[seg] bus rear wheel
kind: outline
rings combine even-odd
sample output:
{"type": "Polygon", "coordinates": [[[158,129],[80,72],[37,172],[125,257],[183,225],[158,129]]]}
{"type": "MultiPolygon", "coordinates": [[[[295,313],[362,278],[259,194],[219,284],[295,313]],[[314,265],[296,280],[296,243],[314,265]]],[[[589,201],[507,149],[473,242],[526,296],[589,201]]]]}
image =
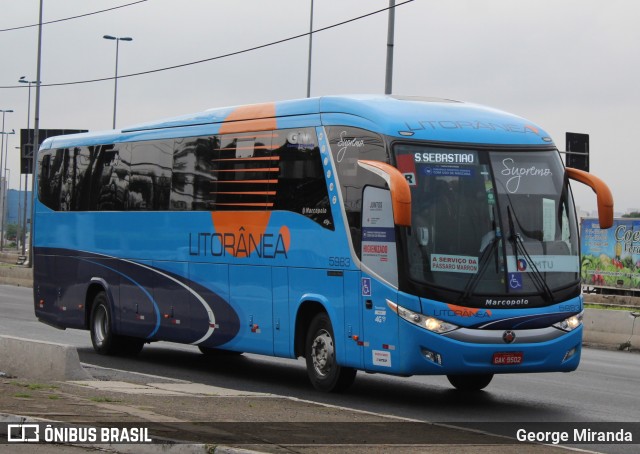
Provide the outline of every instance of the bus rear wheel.
{"type": "Polygon", "coordinates": [[[447,375],[449,382],[457,389],[461,391],[479,391],[485,388],[492,380],[494,374],[468,374],[466,375],[447,375]]]}
{"type": "Polygon", "coordinates": [[[116,335],[113,331],[113,322],[109,308],[109,302],[105,292],[100,292],[94,297],[90,319],[90,330],[92,343],[95,351],[100,354],[107,355],[128,355],[135,356],[141,351],[144,345],[144,340],[116,335]]]}
{"type": "Polygon", "coordinates": [[[348,388],[354,381],[356,374],[356,369],[340,366],[336,363],[335,343],[333,331],[330,319],[326,313],[320,313],[315,316],[310,325],[307,334],[305,348],[305,353],[307,373],[312,384],[317,390],[325,392],[341,392],[348,388]]]}

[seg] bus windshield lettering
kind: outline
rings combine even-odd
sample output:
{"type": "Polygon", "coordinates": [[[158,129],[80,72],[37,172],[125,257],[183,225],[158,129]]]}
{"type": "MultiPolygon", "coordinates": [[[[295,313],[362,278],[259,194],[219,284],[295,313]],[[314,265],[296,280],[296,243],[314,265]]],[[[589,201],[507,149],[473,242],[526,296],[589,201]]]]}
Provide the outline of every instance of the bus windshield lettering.
{"type": "Polygon", "coordinates": [[[540,279],[552,289],[566,286],[566,281],[579,282],[579,268],[577,235],[573,234],[576,223],[569,194],[562,179],[562,164],[555,152],[528,152],[447,150],[415,145],[398,145],[395,149],[401,172],[412,174],[412,229],[407,241],[409,254],[407,258],[411,277],[415,281],[460,292],[460,303],[478,307],[483,304],[482,298],[474,296],[489,293],[493,295],[523,295],[540,292],[540,279]],[[510,237],[522,239],[522,243],[517,247],[510,237]],[[412,162],[407,162],[406,155],[413,156],[412,162]]]}

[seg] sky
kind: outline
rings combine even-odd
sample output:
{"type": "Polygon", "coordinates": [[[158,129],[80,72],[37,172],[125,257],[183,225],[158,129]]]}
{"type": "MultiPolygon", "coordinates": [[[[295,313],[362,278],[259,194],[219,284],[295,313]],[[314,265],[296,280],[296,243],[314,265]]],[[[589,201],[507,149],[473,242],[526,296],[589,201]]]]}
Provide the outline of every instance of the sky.
{"type": "MultiPolygon", "coordinates": [[[[635,136],[640,108],[640,2],[631,0],[415,0],[396,7],[393,94],[441,97],[482,104],[517,114],[545,128],[561,151],[565,149],[565,131],[590,134],[591,172],[606,181],[613,192],[616,214],[640,209],[638,174],[640,163],[635,136]]],[[[312,0],[147,0],[106,12],[43,25],[42,38],[40,128],[104,130],[112,128],[116,42],[103,39],[104,34],[134,39],[119,45],[118,74],[122,76],[210,59],[308,33],[312,0]],[[99,82],[57,86],[45,85],[110,78],[99,82]]],[[[118,79],[117,127],[202,111],[209,108],[306,97],[309,40],[306,36],[259,49],[180,68],[118,79]]],[[[382,12],[313,34],[311,82],[311,96],[363,93],[384,94],[388,14],[382,12]]],[[[6,135],[11,188],[18,188],[19,158],[19,129],[27,127],[28,87],[17,79],[36,80],[38,27],[5,30],[37,24],[40,0],[0,0],[0,110],[14,110],[5,115],[5,133],[15,129],[16,135],[6,135]]],[[[389,7],[389,0],[314,0],[313,29],[317,30],[389,7]]],[[[43,22],[54,21],[129,4],[137,0],[43,0],[43,22]]],[[[596,206],[595,193],[576,182],[572,185],[579,210],[592,211],[596,206]]],[[[31,128],[34,122],[35,85],[31,91],[31,128]]]]}

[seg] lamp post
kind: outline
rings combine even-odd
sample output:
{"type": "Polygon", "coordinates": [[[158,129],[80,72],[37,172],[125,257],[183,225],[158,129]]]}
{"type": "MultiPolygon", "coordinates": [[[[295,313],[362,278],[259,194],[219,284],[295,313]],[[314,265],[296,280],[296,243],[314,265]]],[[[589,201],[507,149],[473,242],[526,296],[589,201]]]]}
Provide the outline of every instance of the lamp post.
{"type": "MultiPolygon", "coordinates": [[[[2,164],[3,162],[6,167],[7,159],[8,137],[7,140],[3,141],[4,150],[0,147],[0,170],[2,170],[2,178],[0,178],[0,199],[2,217],[0,223],[0,252],[4,251],[4,242],[6,211],[6,193],[8,185],[6,178],[6,169],[2,164]]],[[[10,132],[2,132],[3,140],[5,135],[15,134],[15,129],[10,132]]]]}
{"type": "MultiPolygon", "coordinates": [[[[16,251],[19,252],[20,248],[20,243],[23,239],[22,233],[22,218],[21,220],[22,212],[22,206],[21,202],[22,192],[22,183],[20,179],[20,172],[18,175],[19,188],[18,191],[18,200],[17,221],[16,244],[16,251]]],[[[22,151],[21,147],[15,147],[20,154],[22,151]]],[[[25,181],[26,184],[26,178],[25,181]]]]}
{"type": "MultiPolygon", "coordinates": [[[[5,167],[4,171],[5,183],[5,189],[3,203],[4,211],[2,221],[2,236],[3,240],[0,244],[0,251],[3,251],[4,243],[4,236],[6,231],[7,223],[6,219],[9,213],[8,206],[7,201],[8,203],[8,190],[10,183],[11,172],[9,168],[5,167]],[[7,178],[7,171],[9,175],[7,178]]],[[[6,145],[5,148],[6,151],[6,145]]]]}
{"type": "Polygon", "coordinates": [[[388,28],[387,46],[385,80],[385,94],[390,95],[392,91],[393,61],[394,47],[395,12],[395,0],[390,0],[389,3],[388,28]]]}
{"type": "MultiPolygon", "coordinates": [[[[0,145],[0,172],[3,168],[3,161],[5,141],[4,135],[9,134],[5,132],[5,117],[6,113],[11,113],[14,111],[10,109],[1,109],[0,111],[2,114],[2,127],[0,145]]],[[[3,197],[5,189],[2,178],[0,178],[0,198],[0,202],[2,206],[1,217],[2,215],[2,225],[4,225],[4,217],[5,215],[4,208],[3,197]]],[[[4,231],[3,227],[0,231],[0,252],[3,248],[4,238],[4,231]]]]}
{"type": "Polygon", "coordinates": [[[0,113],[2,113],[2,138],[0,142],[0,169],[4,168],[3,167],[3,161],[2,159],[4,147],[5,123],[5,117],[6,113],[11,113],[14,111],[9,109],[10,110],[0,110],[0,113]]]}
{"type": "MultiPolygon", "coordinates": [[[[42,36],[43,14],[43,0],[39,0],[39,7],[38,30],[37,60],[36,73],[35,111],[34,116],[34,148],[39,146],[40,111],[41,72],[42,56],[42,36]]],[[[35,232],[34,225],[35,225],[33,216],[35,188],[35,178],[32,178],[31,187],[31,208],[32,212],[31,219],[31,227],[30,231],[28,255],[25,259],[24,264],[31,268],[32,266],[33,234],[35,232]]],[[[35,149],[32,155],[33,157],[32,164],[35,160],[35,149]]],[[[24,228],[26,232],[26,221],[24,228]]]]}
{"type": "Polygon", "coordinates": [[[118,73],[118,66],[119,44],[120,41],[131,41],[134,39],[130,37],[117,37],[109,35],[104,35],[103,38],[109,40],[115,40],[116,42],[115,72],[114,83],[114,96],[113,119],[113,129],[117,128],[116,127],[116,119],[117,97],[118,73]]]}
{"type": "MultiPolygon", "coordinates": [[[[27,127],[27,135],[28,139],[25,145],[25,149],[21,150],[25,159],[29,158],[28,154],[31,154],[30,158],[32,163],[33,163],[35,147],[32,138],[30,130],[30,116],[31,94],[31,85],[37,83],[37,81],[27,81],[25,76],[21,76],[18,82],[28,84],[28,104],[27,127]]],[[[22,244],[21,255],[25,257],[26,249],[26,242],[28,195],[28,177],[29,173],[25,172],[24,177],[25,181],[23,222],[22,235],[22,244]]]]}
{"type": "Polygon", "coordinates": [[[307,90],[307,98],[309,98],[311,93],[311,81],[312,59],[312,50],[313,28],[313,16],[314,2],[315,1],[311,0],[310,11],[309,42],[308,59],[307,90]]]}

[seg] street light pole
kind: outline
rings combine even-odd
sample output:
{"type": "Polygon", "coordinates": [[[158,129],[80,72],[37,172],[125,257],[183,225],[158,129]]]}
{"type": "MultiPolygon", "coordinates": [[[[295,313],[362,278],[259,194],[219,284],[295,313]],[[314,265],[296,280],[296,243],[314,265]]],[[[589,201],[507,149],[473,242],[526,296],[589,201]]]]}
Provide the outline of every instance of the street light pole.
{"type": "MultiPolygon", "coordinates": [[[[0,252],[3,252],[4,248],[4,240],[6,217],[7,212],[6,205],[6,194],[8,187],[8,183],[6,177],[6,172],[8,141],[8,137],[7,140],[3,141],[4,149],[0,148],[0,171],[2,172],[2,176],[0,179],[0,198],[2,218],[0,222],[0,252]]],[[[15,134],[15,129],[10,132],[2,132],[3,138],[4,135],[15,134]]]]}
{"type": "MultiPolygon", "coordinates": [[[[32,154],[30,158],[33,163],[35,148],[30,130],[30,116],[31,94],[31,85],[38,82],[36,81],[27,81],[25,76],[21,76],[18,83],[28,83],[28,104],[27,127],[27,142],[24,149],[21,150],[26,161],[29,158],[28,153],[32,154]]],[[[27,213],[28,207],[28,171],[26,171],[24,175],[24,207],[22,229],[22,242],[21,254],[25,258],[26,250],[27,213]]]]}
{"type": "Polygon", "coordinates": [[[395,0],[390,0],[389,3],[388,28],[387,47],[385,81],[385,94],[390,95],[392,92],[393,61],[394,41],[395,17],[395,0]]]}
{"type": "MultiPolygon", "coordinates": [[[[39,147],[40,110],[41,75],[42,53],[42,36],[43,14],[43,0],[40,0],[39,5],[38,35],[37,56],[36,81],[36,85],[34,123],[34,142],[32,156],[32,170],[35,169],[36,152],[39,147]]],[[[32,178],[31,187],[31,219],[29,243],[29,251],[25,263],[28,267],[32,267],[33,247],[33,239],[35,231],[34,209],[35,187],[35,174],[32,178]]],[[[24,229],[26,230],[26,221],[24,229]]]]}
{"type": "MultiPolygon", "coordinates": [[[[4,172],[5,179],[6,185],[4,196],[3,204],[5,210],[2,222],[2,236],[3,240],[0,244],[0,251],[3,251],[4,243],[4,238],[7,226],[6,217],[8,217],[9,211],[7,207],[8,197],[7,190],[10,185],[11,172],[9,168],[5,167],[4,172]],[[9,177],[7,177],[7,172],[9,173],[9,177]]],[[[5,151],[7,150],[7,146],[5,144],[5,151]]]]}
{"type": "MultiPolygon", "coordinates": [[[[0,111],[2,114],[2,128],[0,146],[0,172],[4,167],[4,162],[3,162],[5,143],[5,135],[9,133],[5,133],[5,117],[6,113],[11,113],[14,111],[10,109],[2,109],[0,111]]],[[[4,225],[5,210],[4,202],[4,196],[5,186],[3,183],[4,174],[0,179],[0,198],[1,198],[0,202],[2,206],[2,225],[4,225]]],[[[4,241],[4,228],[0,228],[0,251],[4,250],[3,249],[4,241]]],[[[7,142],[8,144],[8,137],[7,142]]]]}
{"type": "Polygon", "coordinates": [[[118,72],[119,43],[119,41],[131,41],[134,39],[130,37],[117,37],[109,35],[104,35],[103,38],[109,40],[115,40],[116,42],[115,70],[114,85],[114,91],[113,124],[113,129],[117,128],[116,127],[116,120],[117,98],[118,72]]]}
{"type": "MultiPolygon", "coordinates": [[[[18,173],[18,180],[19,184],[18,195],[18,207],[17,226],[18,226],[16,234],[16,251],[19,251],[20,247],[20,243],[22,240],[22,222],[21,218],[22,214],[22,207],[21,203],[22,191],[22,183],[20,177],[20,173],[18,173]]],[[[19,147],[15,147],[21,152],[23,151],[19,147]]]]}
{"type": "Polygon", "coordinates": [[[313,29],[313,16],[314,2],[315,1],[311,0],[310,20],[309,33],[309,41],[308,60],[308,64],[307,87],[307,98],[309,98],[311,93],[311,81],[312,59],[312,51],[313,29]]]}
{"type": "Polygon", "coordinates": [[[5,124],[5,117],[6,113],[11,113],[14,111],[12,110],[0,110],[0,113],[2,113],[2,138],[0,142],[0,169],[4,168],[3,167],[2,152],[4,150],[4,146],[5,124]]]}

